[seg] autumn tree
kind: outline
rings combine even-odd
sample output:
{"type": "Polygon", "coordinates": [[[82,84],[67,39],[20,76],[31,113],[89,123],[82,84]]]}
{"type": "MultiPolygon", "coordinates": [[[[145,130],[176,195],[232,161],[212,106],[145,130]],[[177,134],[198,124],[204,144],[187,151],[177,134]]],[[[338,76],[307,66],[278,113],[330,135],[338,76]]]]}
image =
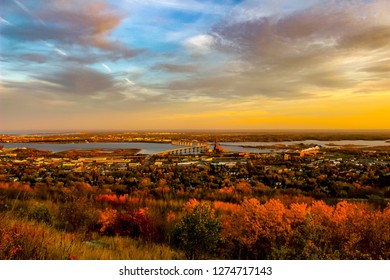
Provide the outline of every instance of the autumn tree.
{"type": "Polygon", "coordinates": [[[184,216],[175,227],[172,235],[173,245],[183,250],[187,259],[200,259],[214,253],[220,238],[220,233],[222,226],[219,220],[215,216],[210,203],[200,203],[194,199],[188,202],[184,207],[183,211],[184,216]]]}

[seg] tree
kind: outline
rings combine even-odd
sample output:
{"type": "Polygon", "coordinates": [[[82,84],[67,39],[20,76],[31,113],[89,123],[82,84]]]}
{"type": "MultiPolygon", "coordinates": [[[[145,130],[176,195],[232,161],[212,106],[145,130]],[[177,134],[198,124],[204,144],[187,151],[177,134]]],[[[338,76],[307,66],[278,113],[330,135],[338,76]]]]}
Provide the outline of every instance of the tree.
{"type": "Polygon", "coordinates": [[[175,227],[172,235],[173,245],[178,248],[182,249],[188,259],[199,259],[211,254],[216,250],[220,237],[220,233],[222,226],[219,220],[215,216],[210,203],[200,203],[194,199],[187,202],[184,208],[184,216],[175,227]]]}

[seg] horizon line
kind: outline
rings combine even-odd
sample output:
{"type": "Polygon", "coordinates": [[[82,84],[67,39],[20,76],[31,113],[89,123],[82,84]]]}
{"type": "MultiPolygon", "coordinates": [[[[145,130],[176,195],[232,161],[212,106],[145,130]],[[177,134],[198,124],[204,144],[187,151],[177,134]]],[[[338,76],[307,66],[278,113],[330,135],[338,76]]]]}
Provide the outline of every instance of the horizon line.
{"type": "Polygon", "coordinates": [[[77,129],[71,130],[73,129],[56,130],[52,129],[32,130],[25,129],[17,130],[0,130],[0,135],[11,135],[18,134],[16,135],[50,134],[71,134],[98,133],[163,133],[178,133],[183,132],[187,133],[194,132],[207,132],[211,133],[216,132],[220,133],[223,132],[236,133],[234,132],[248,133],[252,132],[256,133],[263,132],[328,132],[390,132],[390,129],[358,129],[330,128],[326,129],[304,128],[289,128],[284,129],[280,128],[274,129],[244,129],[234,128],[228,129],[224,128],[218,129],[219,128],[209,129],[190,129],[185,129],[77,129]]]}

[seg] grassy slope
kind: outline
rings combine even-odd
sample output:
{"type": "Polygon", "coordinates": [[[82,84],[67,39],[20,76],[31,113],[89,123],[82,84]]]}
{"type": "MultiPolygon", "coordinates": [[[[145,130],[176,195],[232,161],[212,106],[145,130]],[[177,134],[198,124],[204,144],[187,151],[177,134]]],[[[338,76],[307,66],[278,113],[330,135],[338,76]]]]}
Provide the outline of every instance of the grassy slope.
{"type": "Polygon", "coordinates": [[[168,246],[150,243],[146,243],[141,241],[123,237],[102,237],[95,235],[88,241],[78,234],[61,232],[43,223],[22,220],[5,214],[0,214],[0,259],[32,259],[36,260],[53,259],[63,260],[70,259],[106,260],[125,259],[147,260],[166,259],[179,259],[184,257],[179,253],[174,251],[168,246]]]}

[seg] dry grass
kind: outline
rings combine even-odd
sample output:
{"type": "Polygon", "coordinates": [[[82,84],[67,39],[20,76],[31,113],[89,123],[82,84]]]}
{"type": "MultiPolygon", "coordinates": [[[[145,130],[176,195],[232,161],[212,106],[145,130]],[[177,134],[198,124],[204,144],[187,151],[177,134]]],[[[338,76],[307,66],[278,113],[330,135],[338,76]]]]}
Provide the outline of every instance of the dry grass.
{"type": "Polygon", "coordinates": [[[57,260],[76,259],[99,260],[116,260],[125,259],[148,260],[171,259],[179,259],[184,257],[180,253],[173,250],[167,246],[132,239],[124,237],[102,237],[96,234],[87,239],[79,234],[61,232],[46,224],[14,218],[6,214],[1,214],[0,217],[1,222],[0,227],[0,259],[21,259],[26,260],[31,259],[36,260],[59,259],[57,260]]]}

